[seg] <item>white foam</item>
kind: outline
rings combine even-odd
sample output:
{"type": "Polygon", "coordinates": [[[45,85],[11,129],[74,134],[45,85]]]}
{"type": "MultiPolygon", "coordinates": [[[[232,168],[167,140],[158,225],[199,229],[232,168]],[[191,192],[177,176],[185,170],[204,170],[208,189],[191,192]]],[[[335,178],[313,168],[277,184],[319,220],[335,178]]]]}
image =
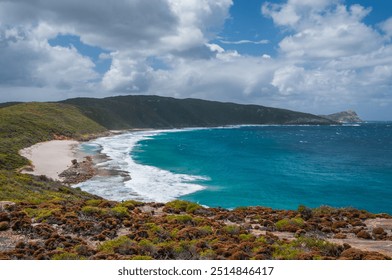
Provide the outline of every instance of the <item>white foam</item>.
{"type": "Polygon", "coordinates": [[[361,125],[357,123],[343,123],[342,126],[355,127],[360,127],[361,125]]]}
{"type": "MultiPolygon", "coordinates": [[[[167,132],[174,132],[179,130],[171,130],[167,131],[134,132],[115,136],[96,139],[89,144],[100,145],[102,148],[101,152],[109,157],[108,161],[100,163],[101,167],[119,170],[129,172],[132,179],[125,182],[121,176],[101,177],[97,176],[85,182],[76,185],[73,187],[79,187],[83,190],[103,197],[109,199],[119,201],[133,199],[141,201],[145,201],[166,202],[191,193],[204,189],[205,188],[197,183],[209,179],[205,177],[182,174],[177,174],[151,166],[143,165],[137,163],[131,158],[130,154],[132,150],[140,141],[148,139],[160,133],[167,132]]],[[[186,129],[190,131],[195,129],[186,129]]]]}

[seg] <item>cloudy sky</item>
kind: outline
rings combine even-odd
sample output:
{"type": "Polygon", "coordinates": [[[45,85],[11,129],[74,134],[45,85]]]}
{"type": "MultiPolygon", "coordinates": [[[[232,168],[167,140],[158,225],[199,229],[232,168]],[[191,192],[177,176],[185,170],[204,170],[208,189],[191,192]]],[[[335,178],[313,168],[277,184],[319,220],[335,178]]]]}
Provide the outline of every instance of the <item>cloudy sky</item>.
{"type": "Polygon", "coordinates": [[[181,98],[189,97],[279,107],[314,113],[330,113],[353,108],[366,120],[392,120],[392,1],[352,0],[168,0],[0,0],[0,102],[13,101],[55,101],[79,96],[92,97],[101,97],[130,94],[151,94],[181,98]]]}

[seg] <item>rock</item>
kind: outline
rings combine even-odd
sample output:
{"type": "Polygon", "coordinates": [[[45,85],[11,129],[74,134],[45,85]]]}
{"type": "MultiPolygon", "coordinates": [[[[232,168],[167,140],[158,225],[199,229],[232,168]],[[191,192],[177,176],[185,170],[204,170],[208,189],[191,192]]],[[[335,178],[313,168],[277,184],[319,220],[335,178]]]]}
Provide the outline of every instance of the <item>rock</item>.
{"type": "Polygon", "coordinates": [[[387,231],[386,233],[384,229],[380,227],[377,227],[372,230],[372,237],[373,235],[374,239],[379,240],[385,240],[387,236],[387,231]]]}
{"type": "Polygon", "coordinates": [[[359,227],[366,226],[364,223],[359,220],[353,220],[355,221],[351,221],[350,224],[354,227],[359,227]]]}
{"type": "Polygon", "coordinates": [[[378,235],[382,235],[386,234],[385,230],[384,229],[380,227],[375,227],[377,228],[374,228],[372,232],[374,233],[372,234],[378,235]]]}
{"type": "Polygon", "coordinates": [[[347,235],[342,233],[339,233],[335,234],[333,238],[338,239],[346,239],[347,237],[347,235]]]}
{"type": "Polygon", "coordinates": [[[371,235],[366,231],[364,230],[360,230],[362,231],[358,232],[357,236],[358,238],[367,239],[372,239],[371,235]]]}
{"type": "Polygon", "coordinates": [[[345,228],[347,226],[347,222],[345,221],[336,221],[338,222],[334,222],[332,225],[332,229],[345,228]]]}
{"type": "Polygon", "coordinates": [[[356,227],[352,229],[351,232],[357,235],[357,234],[363,230],[363,227],[356,227]]]}
{"type": "Polygon", "coordinates": [[[11,206],[15,205],[15,203],[10,201],[0,201],[0,211],[4,211],[5,210],[11,206]]]}
{"type": "Polygon", "coordinates": [[[356,249],[352,248],[349,249],[345,250],[344,250],[340,256],[339,259],[342,260],[360,260],[363,258],[364,254],[361,250],[356,249]]]}
{"type": "Polygon", "coordinates": [[[93,177],[96,173],[96,171],[93,166],[93,162],[91,158],[92,157],[87,156],[83,162],[79,162],[75,159],[72,160],[72,166],[70,167],[66,170],[59,174],[59,177],[64,178],[62,183],[69,184],[75,184],[86,181],[87,180],[93,177]]]}

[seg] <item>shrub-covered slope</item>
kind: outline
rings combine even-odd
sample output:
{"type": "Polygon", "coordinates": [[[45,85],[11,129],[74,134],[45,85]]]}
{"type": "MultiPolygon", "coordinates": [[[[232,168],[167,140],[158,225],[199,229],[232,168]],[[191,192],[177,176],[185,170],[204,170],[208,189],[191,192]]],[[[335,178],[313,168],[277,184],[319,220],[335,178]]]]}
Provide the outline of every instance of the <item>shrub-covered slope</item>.
{"type": "Polygon", "coordinates": [[[0,108],[0,169],[12,170],[27,164],[27,160],[19,155],[18,152],[21,148],[27,147],[39,142],[51,140],[57,137],[82,138],[86,135],[103,132],[106,129],[92,120],[82,114],[79,109],[73,106],[65,104],[49,103],[24,103],[0,108]]]}
{"type": "Polygon", "coordinates": [[[119,96],[101,99],[89,98],[79,98],[66,100],[62,102],[77,106],[84,114],[103,126],[109,129],[148,128],[168,128],[191,127],[220,126],[229,125],[252,124],[330,124],[335,122],[314,115],[287,110],[254,105],[243,105],[231,103],[226,103],[202,100],[198,99],[179,99],[155,96],[119,96]]]}
{"type": "Polygon", "coordinates": [[[133,201],[115,202],[98,199],[74,199],[64,200],[63,188],[57,198],[42,202],[9,203],[0,214],[0,232],[7,233],[0,244],[0,259],[54,259],[58,260],[71,259],[88,259],[92,260],[107,259],[157,259],[161,260],[172,259],[186,260],[199,259],[233,259],[240,260],[257,259],[301,259],[305,260],[332,259],[371,259],[386,260],[391,258],[378,252],[367,252],[352,248],[349,244],[339,245],[329,241],[329,238],[342,238],[343,242],[350,243],[350,236],[358,236],[355,241],[384,242],[385,248],[392,236],[382,228],[367,226],[365,222],[377,217],[382,220],[389,218],[383,215],[376,216],[363,211],[352,209],[304,209],[297,211],[285,211],[259,207],[240,208],[231,211],[223,209],[211,208],[207,209],[193,203],[178,201],[165,204],[143,203],[133,201]]]}

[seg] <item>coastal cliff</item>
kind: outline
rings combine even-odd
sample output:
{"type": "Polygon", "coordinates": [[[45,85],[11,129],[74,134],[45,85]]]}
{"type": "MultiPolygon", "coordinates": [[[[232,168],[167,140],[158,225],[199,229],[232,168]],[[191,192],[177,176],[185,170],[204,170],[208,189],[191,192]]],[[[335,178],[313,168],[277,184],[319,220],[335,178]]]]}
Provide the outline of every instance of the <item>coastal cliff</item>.
{"type": "Polygon", "coordinates": [[[340,112],[328,115],[319,115],[322,117],[336,122],[343,123],[352,123],[363,122],[355,111],[349,110],[341,112],[340,112]]]}

